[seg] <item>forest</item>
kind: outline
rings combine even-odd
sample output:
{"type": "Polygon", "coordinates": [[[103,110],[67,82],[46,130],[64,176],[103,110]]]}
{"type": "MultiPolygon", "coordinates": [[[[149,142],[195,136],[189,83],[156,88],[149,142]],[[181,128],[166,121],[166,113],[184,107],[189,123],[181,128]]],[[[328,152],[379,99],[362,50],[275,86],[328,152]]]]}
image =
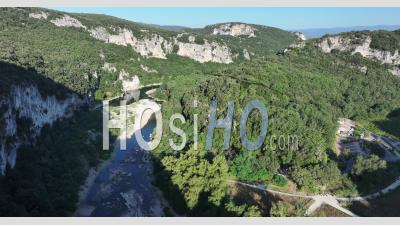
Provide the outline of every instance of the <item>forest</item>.
{"type": "MultiPolygon", "coordinates": [[[[171,115],[181,113],[187,122],[178,126],[188,134],[188,141],[183,150],[175,151],[169,146],[169,138],[179,142],[181,138],[166,128],[160,146],[151,152],[154,168],[154,185],[160,189],[176,213],[189,216],[295,216],[304,215],[306,202],[292,204],[282,201],[271,201],[263,205],[249,201],[238,201],[230,193],[234,187],[227,181],[232,180],[261,184],[283,189],[292,185],[296,186],[296,191],[308,193],[330,193],[342,196],[358,196],[373,192],[392,182],[400,173],[400,163],[385,163],[380,157],[380,149],[375,146],[369,146],[374,153],[367,157],[357,156],[347,152],[337,155],[335,145],[338,118],[349,118],[361,124],[370,131],[400,140],[400,79],[388,71],[389,65],[344,52],[324,53],[314,45],[319,40],[308,40],[304,48],[294,48],[282,55],[275,53],[292,43],[295,38],[292,33],[269,27],[261,27],[260,36],[255,39],[216,38],[208,34],[212,27],[186,31],[202,38],[225,42],[235,54],[245,48],[256,53],[249,61],[239,57],[233,64],[201,63],[173,54],[164,59],[142,57],[131,48],[97,41],[81,29],[53,26],[46,21],[28,19],[28,13],[40,9],[0,9],[0,96],[7,95],[10,86],[28,81],[37,85],[44,96],[51,94],[63,99],[65,93],[73,93],[88,99],[89,106],[121,94],[121,82],[118,78],[118,73],[123,70],[138,76],[142,84],[162,83],[155,96],[162,101],[163,127],[168,128],[171,115]],[[264,142],[259,150],[251,151],[243,148],[240,138],[240,116],[247,103],[252,100],[262,101],[268,111],[268,132],[264,142]],[[223,150],[224,129],[215,129],[212,149],[205,149],[209,111],[211,99],[218,102],[217,118],[223,118],[227,115],[228,101],[234,101],[235,105],[229,149],[223,150]],[[298,136],[298,145],[295,149],[290,144],[281,147],[273,136],[294,136],[298,136]],[[193,144],[194,114],[198,114],[198,145],[196,150],[193,144]],[[344,174],[345,161],[354,160],[353,171],[344,174]],[[116,72],[104,70],[105,62],[115,66],[116,72]],[[154,69],[158,73],[145,73],[141,65],[154,69]],[[366,73],[359,70],[357,66],[365,66],[369,69],[366,73]],[[193,103],[195,99],[198,103],[196,108],[193,103]]],[[[88,143],[86,139],[88,130],[101,131],[101,113],[82,106],[71,118],[58,121],[51,126],[44,127],[35,143],[26,143],[20,149],[16,167],[0,178],[0,215],[33,216],[72,216],[78,200],[78,191],[90,169],[109,157],[111,153],[101,151],[101,139],[88,143]]],[[[145,29],[170,37],[176,33],[101,15],[73,14],[87,26],[108,25],[125,26],[135,31],[145,29]]],[[[372,45],[378,49],[392,51],[399,48],[399,31],[391,32],[361,32],[372,36],[372,45]]],[[[246,129],[249,139],[254,140],[260,132],[260,114],[256,110],[250,114],[246,129]]],[[[32,122],[21,119],[18,123],[22,132],[32,122]]],[[[48,9],[56,16],[63,14],[48,9]]]]}

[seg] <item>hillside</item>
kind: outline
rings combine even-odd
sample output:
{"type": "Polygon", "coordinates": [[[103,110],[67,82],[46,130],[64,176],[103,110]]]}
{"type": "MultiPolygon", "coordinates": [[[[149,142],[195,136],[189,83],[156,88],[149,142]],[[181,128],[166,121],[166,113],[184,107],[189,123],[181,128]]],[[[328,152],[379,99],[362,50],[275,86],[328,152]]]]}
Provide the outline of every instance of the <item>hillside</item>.
{"type": "MultiPolygon", "coordinates": [[[[288,216],[304,211],[305,203],[300,201],[292,210],[283,199],[271,198],[263,202],[251,197],[237,198],[227,180],[236,180],[309,194],[329,193],[336,196],[357,196],[369,194],[381,189],[400,175],[400,164],[396,161],[386,161],[380,156],[381,148],[366,142],[372,153],[361,156],[345,150],[337,153],[336,145],[339,118],[348,118],[363,126],[362,132],[399,140],[400,79],[399,74],[399,31],[351,32],[303,41],[301,35],[270,27],[234,22],[211,25],[201,29],[188,29],[172,31],[104,15],[90,14],[73,14],[38,8],[2,8],[0,12],[0,163],[0,216],[60,216],[73,215],[79,203],[79,192],[90,170],[112,156],[111,152],[101,150],[102,114],[96,107],[103,100],[119,97],[135,102],[145,94],[135,95],[144,85],[162,83],[152,97],[162,102],[163,136],[160,144],[151,154],[154,170],[154,183],[163,193],[169,204],[163,208],[164,215],[199,216],[268,216],[284,206],[288,216]],[[240,141],[240,116],[246,104],[253,99],[261,101],[268,109],[268,132],[261,148],[255,151],[245,150],[240,141]],[[216,129],[211,150],[205,150],[210,101],[218,100],[218,118],[226,117],[228,101],[234,101],[233,126],[228,149],[223,150],[223,129],[216,129]],[[175,113],[181,113],[187,122],[180,126],[186,132],[188,140],[181,152],[170,148],[169,139],[179,142],[181,138],[169,129],[169,118],[175,113]],[[198,115],[198,150],[193,145],[194,114],[198,115]],[[298,138],[296,147],[288,140],[294,136],[298,138]],[[280,136],[286,140],[282,145],[280,136]],[[193,100],[199,102],[195,108],[193,100]]],[[[260,114],[255,111],[250,114],[246,129],[250,139],[256,138],[260,130],[260,114]]]]}
{"type": "Polygon", "coordinates": [[[303,33],[304,33],[307,38],[320,38],[325,35],[333,35],[346,32],[359,31],[366,31],[364,30],[371,31],[384,30],[388,31],[392,31],[396,30],[400,28],[400,25],[378,25],[376,26],[359,26],[345,27],[325,28],[304,29],[296,30],[303,33]]]}

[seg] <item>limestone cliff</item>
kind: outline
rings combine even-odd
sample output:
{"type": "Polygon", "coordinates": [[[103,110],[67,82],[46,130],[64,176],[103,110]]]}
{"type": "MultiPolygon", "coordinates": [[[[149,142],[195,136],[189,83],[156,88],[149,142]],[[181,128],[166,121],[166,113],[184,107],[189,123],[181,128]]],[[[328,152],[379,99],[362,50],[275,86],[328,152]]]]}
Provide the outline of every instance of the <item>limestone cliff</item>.
{"type": "Polygon", "coordinates": [[[222,24],[217,27],[213,29],[213,34],[216,35],[220,35],[239,36],[256,37],[255,31],[258,29],[246,24],[234,24],[228,23],[226,24],[222,24]]]}
{"type": "Polygon", "coordinates": [[[54,96],[42,96],[38,89],[38,87],[34,85],[21,85],[19,86],[12,86],[8,95],[0,97],[0,107],[4,113],[0,117],[0,171],[3,176],[5,172],[7,164],[12,168],[15,166],[18,147],[28,139],[31,141],[35,139],[40,133],[42,127],[47,124],[52,125],[52,123],[61,118],[70,116],[73,111],[84,102],[76,95],[70,95],[65,99],[61,101],[54,96]],[[18,133],[19,118],[29,121],[29,130],[25,130],[23,134],[18,133]]]}
{"type": "Polygon", "coordinates": [[[393,52],[380,50],[379,49],[375,49],[371,47],[371,37],[367,35],[364,35],[360,37],[347,37],[339,35],[335,36],[331,36],[323,38],[320,41],[317,45],[322,51],[329,54],[332,50],[347,51],[353,54],[360,53],[363,57],[367,58],[380,61],[381,63],[394,64],[400,64],[400,60],[399,49],[393,52]]]}

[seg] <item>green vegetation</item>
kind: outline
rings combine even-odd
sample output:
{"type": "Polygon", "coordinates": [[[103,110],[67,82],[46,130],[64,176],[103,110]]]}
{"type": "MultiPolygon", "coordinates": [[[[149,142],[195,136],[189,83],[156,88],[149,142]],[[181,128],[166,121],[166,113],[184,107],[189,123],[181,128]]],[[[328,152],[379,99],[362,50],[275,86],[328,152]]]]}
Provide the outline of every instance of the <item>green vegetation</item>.
{"type": "MultiPolygon", "coordinates": [[[[254,152],[248,151],[243,151],[240,155],[236,156],[232,161],[232,163],[230,167],[232,171],[232,175],[241,180],[254,181],[267,181],[271,179],[270,169],[268,169],[269,163],[268,159],[265,157],[257,157],[254,152]]],[[[278,168],[275,168],[275,172],[276,170],[278,168]]]]}
{"type": "Polygon", "coordinates": [[[307,202],[305,201],[300,201],[296,202],[293,204],[283,201],[279,201],[277,202],[272,204],[271,210],[270,211],[270,215],[274,217],[302,217],[305,215],[307,207],[306,208],[307,202]]]}
{"type": "Polygon", "coordinates": [[[219,156],[215,157],[212,162],[209,162],[205,159],[201,158],[199,151],[191,149],[185,153],[181,154],[179,158],[175,158],[171,156],[165,157],[162,162],[166,170],[172,172],[172,183],[178,186],[183,192],[189,208],[193,208],[197,204],[200,193],[205,192],[210,192],[209,201],[218,206],[225,195],[225,182],[227,178],[228,167],[224,158],[225,157],[219,156]]]}
{"type": "MultiPolygon", "coordinates": [[[[242,55],[243,49],[247,49],[249,53],[250,52],[255,54],[256,56],[261,57],[268,55],[273,55],[280,50],[288,46],[293,43],[297,40],[297,36],[295,34],[277,28],[271,27],[252,24],[247,24],[257,29],[255,32],[255,37],[251,37],[243,36],[236,37],[220,35],[213,35],[213,29],[222,24],[213,24],[205,27],[201,29],[190,29],[184,30],[190,33],[196,34],[196,36],[203,35],[199,37],[224,43],[231,49],[234,54],[239,53],[239,55],[242,55]]],[[[238,24],[234,22],[230,24],[238,24]]]]}
{"type": "MultiPolygon", "coordinates": [[[[314,40],[308,41],[305,48],[292,50],[282,56],[275,56],[276,51],[286,47],[297,39],[294,34],[274,28],[254,25],[257,29],[255,38],[210,35],[215,25],[200,29],[189,29],[188,34],[196,34],[195,44],[205,39],[227,44],[234,53],[242,53],[244,48],[256,54],[251,61],[244,61],[239,57],[233,64],[199,63],[172,53],[167,59],[143,58],[128,47],[107,44],[94,39],[81,29],[57,27],[44,20],[29,19],[28,13],[43,9],[4,9],[0,12],[0,89],[0,96],[7,95],[11,85],[26,82],[37,84],[42,94],[64,98],[66,93],[76,93],[83,97],[90,96],[92,101],[105,99],[121,94],[121,83],[118,79],[119,72],[123,69],[133,75],[138,75],[142,84],[162,82],[156,97],[163,100],[163,120],[164,134],[160,146],[151,152],[155,170],[155,184],[166,193],[165,197],[178,214],[192,216],[261,216],[262,207],[238,202],[228,194],[227,180],[240,180],[245,182],[271,184],[283,187],[287,186],[289,181],[295,183],[300,191],[315,193],[325,192],[345,196],[365,194],[391,182],[399,172],[398,164],[385,164],[376,156],[355,158],[353,173],[343,174],[340,158],[333,154],[338,118],[343,117],[365,122],[363,127],[372,132],[378,131],[399,138],[400,80],[388,72],[385,65],[343,52],[324,54],[314,46],[314,40]],[[268,109],[269,120],[267,136],[260,150],[250,151],[243,148],[240,141],[239,124],[241,113],[247,103],[255,99],[262,101],[268,109]],[[218,100],[217,118],[225,118],[228,101],[234,101],[235,107],[230,145],[227,150],[222,150],[223,130],[218,128],[214,134],[213,147],[207,152],[204,147],[208,122],[209,103],[213,98],[218,100]],[[169,119],[173,113],[182,113],[187,121],[181,127],[188,135],[188,142],[182,151],[178,152],[169,147],[169,137],[177,142],[181,139],[168,129],[169,119]],[[298,136],[298,145],[295,149],[292,143],[279,144],[277,136],[290,137],[294,135],[298,136]],[[193,140],[194,113],[198,115],[198,149],[194,149],[193,140]],[[115,65],[117,72],[111,72],[102,69],[105,62],[115,65]],[[150,74],[143,71],[141,64],[159,72],[150,74]],[[368,67],[367,75],[356,69],[355,65],[368,67]],[[194,107],[193,100],[198,100],[198,107],[194,107]]],[[[44,128],[36,144],[26,144],[21,148],[16,167],[0,179],[0,215],[32,215],[37,216],[70,215],[74,212],[79,188],[87,174],[88,168],[109,157],[109,152],[100,151],[100,140],[85,145],[88,130],[100,131],[101,113],[80,109],[73,117],[44,128]]],[[[139,34],[142,28],[170,37],[176,33],[101,15],[72,14],[88,27],[103,26],[115,33],[110,27],[126,27],[139,34]]],[[[282,201],[273,205],[270,214],[274,216],[289,216],[304,215],[306,203],[291,204],[282,201]]],[[[375,48],[389,50],[398,49],[393,41],[399,31],[392,33],[378,32],[372,37],[375,48]]],[[[250,139],[256,137],[260,130],[260,114],[253,111],[247,124],[247,133],[250,139]]],[[[18,124],[22,132],[30,122],[21,120],[18,124]]],[[[50,19],[64,14],[49,10],[52,14],[50,19]]]]}
{"type": "Polygon", "coordinates": [[[288,182],[288,180],[284,177],[281,175],[275,175],[273,178],[272,182],[275,186],[276,185],[280,187],[283,187],[287,186],[288,182]]]}
{"type": "Polygon", "coordinates": [[[393,55],[395,51],[400,49],[400,34],[395,32],[382,31],[378,31],[376,32],[372,32],[371,42],[370,47],[373,48],[391,52],[393,55]]]}
{"type": "MultiPolygon", "coordinates": [[[[163,105],[166,118],[173,113],[181,111],[187,120],[184,129],[189,135],[190,140],[193,127],[193,114],[198,112],[200,134],[199,141],[204,144],[208,110],[199,110],[193,107],[193,99],[198,99],[201,109],[208,109],[210,100],[215,97],[218,101],[218,119],[226,116],[227,100],[235,101],[235,110],[230,150],[222,151],[223,130],[217,130],[214,138],[213,149],[203,157],[209,160],[223,153],[228,162],[230,174],[236,179],[249,182],[268,182],[276,175],[279,168],[288,168],[288,178],[295,182],[299,189],[310,192],[331,192],[341,196],[358,195],[374,190],[361,187],[357,176],[342,174],[337,161],[332,152],[336,136],[337,120],[340,117],[363,120],[372,120],[380,116],[383,117],[399,107],[400,101],[398,93],[400,83],[399,79],[391,75],[378,63],[343,54],[326,55],[308,45],[305,49],[293,51],[282,57],[275,56],[227,67],[219,72],[204,70],[207,79],[189,86],[178,79],[173,79],[157,93],[159,98],[168,99],[163,105]],[[238,125],[241,111],[250,99],[262,100],[268,108],[269,118],[269,125],[267,137],[261,150],[253,152],[243,149],[240,143],[238,125]],[[283,149],[278,147],[277,140],[271,139],[272,135],[287,135],[299,134],[299,145],[297,151],[287,144],[283,149]],[[356,60],[367,65],[369,69],[368,76],[350,67],[356,60]],[[170,93],[181,93],[172,97],[170,93]]],[[[170,149],[166,140],[153,153],[156,162],[167,155],[174,157],[180,154],[170,149]]],[[[259,126],[257,114],[253,114],[248,123],[248,134],[258,134],[259,126]]],[[[167,130],[163,140],[176,136],[167,130]]],[[[177,188],[176,192],[186,195],[187,189],[177,188]]],[[[188,143],[187,148],[191,148],[192,143],[188,143]]],[[[164,176],[169,174],[157,171],[164,176]]],[[[193,170],[189,164],[187,170],[193,170]]],[[[220,207],[226,207],[222,203],[220,207]]]]}
{"type": "MultiPolygon", "coordinates": [[[[98,165],[101,160],[109,157],[110,151],[102,151],[102,142],[100,138],[87,144],[88,134],[88,130],[100,131],[102,126],[98,122],[102,117],[101,113],[95,112],[81,111],[68,120],[60,121],[56,122],[52,127],[46,126],[42,129],[41,134],[35,144],[26,144],[19,149],[18,160],[15,168],[9,170],[5,176],[0,176],[0,216],[68,216],[74,213],[78,199],[78,193],[88,173],[89,168],[98,165]]],[[[20,121],[17,125],[21,125],[20,121]]]]}
{"type": "Polygon", "coordinates": [[[344,33],[342,35],[353,38],[353,44],[361,44],[361,41],[364,37],[369,36],[371,37],[371,42],[370,47],[376,49],[384,51],[390,51],[394,55],[395,51],[400,49],[400,34],[398,30],[393,32],[382,30],[378,30],[380,31],[369,32],[371,31],[356,31],[344,33]]]}
{"type": "Polygon", "coordinates": [[[386,169],[386,161],[379,159],[379,157],[375,155],[371,155],[370,157],[358,156],[356,158],[355,165],[354,163],[353,169],[353,173],[357,176],[358,176],[366,172],[372,172],[376,171],[380,169],[386,169]]]}
{"type": "Polygon", "coordinates": [[[355,202],[350,206],[350,210],[360,216],[381,217],[395,217],[399,216],[398,204],[400,200],[400,188],[392,191],[378,198],[372,200],[360,202],[355,202]]]}

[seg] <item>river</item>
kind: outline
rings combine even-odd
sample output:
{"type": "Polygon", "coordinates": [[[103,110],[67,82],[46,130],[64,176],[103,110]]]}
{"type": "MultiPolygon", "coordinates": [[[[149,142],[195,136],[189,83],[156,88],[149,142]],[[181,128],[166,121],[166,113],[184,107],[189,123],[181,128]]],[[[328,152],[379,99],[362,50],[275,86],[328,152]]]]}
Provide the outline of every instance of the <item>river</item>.
{"type": "MultiPolygon", "coordinates": [[[[160,192],[152,185],[153,173],[151,160],[148,152],[140,148],[134,134],[127,139],[127,150],[123,151],[119,149],[119,140],[117,140],[115,151],[110,159],[104,163],[91,182],[80,203],[76,215],[81,216],[162,216],[163,213],[160,192]]],[[[144,140],[149,141],[150,135],[155,127],[155,122],[151,121],[141,129],[144,140]]]]}

